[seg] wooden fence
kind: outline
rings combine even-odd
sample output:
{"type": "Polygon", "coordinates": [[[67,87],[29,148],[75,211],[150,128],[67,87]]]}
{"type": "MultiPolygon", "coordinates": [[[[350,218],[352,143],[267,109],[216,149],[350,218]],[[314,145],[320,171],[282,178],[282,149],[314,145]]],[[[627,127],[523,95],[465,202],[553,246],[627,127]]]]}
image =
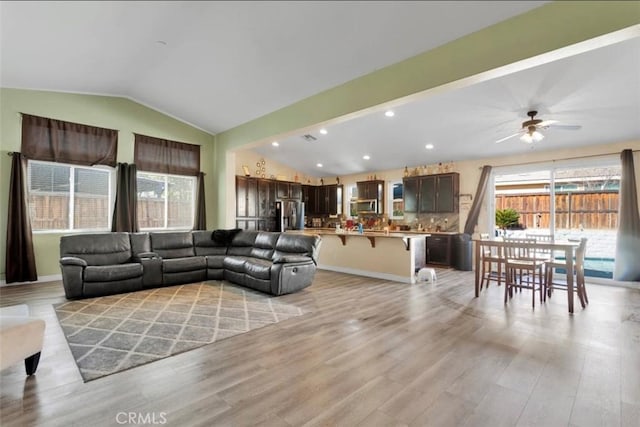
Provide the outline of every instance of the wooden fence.
{"type": "MultiPolygon", "coordinates": [[[[555,196],[555,225],[556,229],[582,228],[587,229],[617,229],[619,198],[617,191],[582,192],[556,191],[555,196]]],[[[506,194],[496,195],[496,209],[514,208],[520,215],[520,224],[527,228],[549,228],[550,222],[550,194],[530,193],[532,194],[506,194]]]]}
{"type": "MultiPolygon", "coordinates": [[[[31,195],[29,201],[32,230],[69,230],[69,197],[64,195],[31,195]]],[[[74,216],[74,229],[105,229],[109,227],[111,220],[109,216],[110,207],[108,198],[103,196],[85,196],[75,197],[74,216]]],[[[140,198],[138,202],[138,224],[140,229],[164,227],[164,200],[140,198]]],[[[169,227],[188,227],[192,225],[193,215],[191,204],[182,202],[173,202],[168,203],[169,217],[169,227]]]]}

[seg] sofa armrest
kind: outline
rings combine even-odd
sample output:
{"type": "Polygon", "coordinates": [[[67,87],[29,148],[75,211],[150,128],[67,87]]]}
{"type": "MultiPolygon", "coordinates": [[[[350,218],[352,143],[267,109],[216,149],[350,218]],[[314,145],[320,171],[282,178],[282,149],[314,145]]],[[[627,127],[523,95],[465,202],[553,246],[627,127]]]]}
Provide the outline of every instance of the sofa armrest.
{"type": "Polygon", "coordinates": [[[304,262],[313,261],[311,257],[298,255],[287,255],[285,256],[278,256],[273,259],[273,263],[275,264],[292,263],[299,263],[304,262]]]}
{"type": "Polygon", "coordinates": [[[85,267],[88,265],[86,261],[80,258],[76,257],[62,257],[60,260],[60,264],[64,266],[76,266],[85,267]]]}
{"type": "Polygon", "coordinates": [[[70,299],[83,297],[83,279],[85,268],[88,265],[86,261],[80,258],[74,257],[62,257],[59,262],[62,274],[62,280],[66,298],[70,299]]]}

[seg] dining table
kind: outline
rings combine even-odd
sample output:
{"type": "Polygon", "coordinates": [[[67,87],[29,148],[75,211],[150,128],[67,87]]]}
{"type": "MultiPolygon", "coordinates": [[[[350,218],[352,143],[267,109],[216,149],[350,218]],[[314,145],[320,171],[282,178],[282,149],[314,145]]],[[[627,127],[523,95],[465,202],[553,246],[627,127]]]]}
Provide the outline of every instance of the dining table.
{"type": "Polygon", "coordinates": [[[494,247],[498,248],[498,252],[504,256],[504,247],[511,247],[528,248],[535,251],[550,251],[551,253],[564,252],[567,278],[568,312],[574,313],[574,300],[573,296],[574,282],[574,258],[575,252],[581,242],[578,240],[559,239],[548,242],[541,241],[528,243],[506,241],[499,238],[495,239],[474,239],[475,247],[475,297],[479,297],[480,289],[480,277],[481,247],[488,249],[494,247]]]}

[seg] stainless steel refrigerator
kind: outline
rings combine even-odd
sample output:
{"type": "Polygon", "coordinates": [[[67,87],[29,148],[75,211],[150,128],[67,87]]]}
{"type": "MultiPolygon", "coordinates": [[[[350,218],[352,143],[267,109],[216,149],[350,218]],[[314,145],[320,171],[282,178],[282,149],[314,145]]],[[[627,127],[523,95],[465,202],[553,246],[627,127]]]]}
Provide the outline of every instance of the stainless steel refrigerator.
{"type": "Polygon", "coordinates": [[[304,229],[304,203],[296,199],[284,199],[276,201],[276,231],[299,230],[304,229]]]}

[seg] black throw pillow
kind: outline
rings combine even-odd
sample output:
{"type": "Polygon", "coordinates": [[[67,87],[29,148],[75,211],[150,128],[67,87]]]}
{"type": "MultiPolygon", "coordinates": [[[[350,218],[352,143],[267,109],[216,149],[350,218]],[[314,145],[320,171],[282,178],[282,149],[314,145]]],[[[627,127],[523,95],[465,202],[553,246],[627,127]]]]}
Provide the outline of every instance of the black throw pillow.
{"type": "Polygon", "coordinates": [[[219,244],[228,246],[231,242],[237,233],[241,231],[241,229],[229,229],[227,230],[222,229],[218,230],[214,230],[212,234],[212,240],[219,244]]]}

